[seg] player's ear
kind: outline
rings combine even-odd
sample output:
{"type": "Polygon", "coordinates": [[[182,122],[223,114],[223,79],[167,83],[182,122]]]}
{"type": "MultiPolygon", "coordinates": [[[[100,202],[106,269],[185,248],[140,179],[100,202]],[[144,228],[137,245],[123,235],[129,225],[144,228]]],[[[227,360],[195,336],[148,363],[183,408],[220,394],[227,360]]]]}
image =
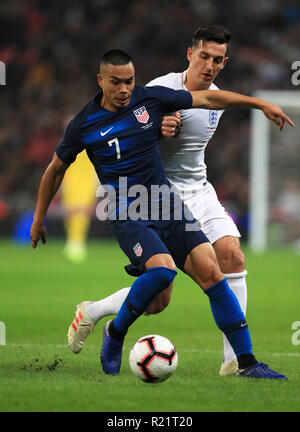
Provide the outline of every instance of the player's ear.
{"type": "Polygon", "coordinates": [[[187,58],[190,63],[192,55],[193,49],[190,47],[188,47],[187,52],[187,58]]]}
{"type": "Polygon", "coordinates": [[[223,69],[229,58],[230,57],[225,57],[223,61],[222,69],[223,69]]]}
{"type": "Polygon", "coordinates": [[[97,74],[98,85],[102,88],[103,88],[103,79],[101,74],[97,74]]]}

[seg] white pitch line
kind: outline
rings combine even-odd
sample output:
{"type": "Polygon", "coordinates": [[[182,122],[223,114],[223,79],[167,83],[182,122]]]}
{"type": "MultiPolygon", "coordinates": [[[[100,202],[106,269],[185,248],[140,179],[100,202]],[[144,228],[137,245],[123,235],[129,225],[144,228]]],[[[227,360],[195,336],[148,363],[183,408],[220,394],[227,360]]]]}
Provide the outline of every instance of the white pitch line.
{"type": "MultiPolygon", "coordinates": [[[[2,347],[8,346],[6,347],[19,348],[57,348],[68,348],[68,344],[42,344],[20,343],[8,343],[2,347]]],[[[273,356],[276,357],[300,357],[300,353],[290,352],[279,352],[281,353],[273,352],[264,352],[259,355],[273,356]]],[[[204,353],[221,354],[222,352],[221,350],[199,349],[188,349],[184,348],[179,350],[182,352],[193,353],[191,352],[199,353],[204,353]]],[[[84,349],[99,350],[101,346],[90,345],[86,345],[84,349]]]]}

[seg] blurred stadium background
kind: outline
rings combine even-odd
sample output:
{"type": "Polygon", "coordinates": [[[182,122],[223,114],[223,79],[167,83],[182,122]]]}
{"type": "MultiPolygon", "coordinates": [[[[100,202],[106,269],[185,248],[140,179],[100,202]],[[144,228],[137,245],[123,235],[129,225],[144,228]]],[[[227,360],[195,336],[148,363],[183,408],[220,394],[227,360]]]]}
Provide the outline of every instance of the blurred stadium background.
{"type": "MultiPolygon", "coordinates": [[[[137,83],[144,84],[155,77],[171,71],[182,71],[188,66],[185,55],[194,29],[204,23],[219,23],[229,28],[233,38],[229,62],[215,83],[223,89],[252,94],[258,90],[299,90],[291,81],[291,64],[300,58],[300,0],[231,0],[227,2],[220,0],[174,0],[170,1],[134,0],[65,0],[61,1],[29,0],[9,0],[0,3],[0,60],[6,64],[6,84],[0,87],[0,236],[12,236],[20,220],[32,212],[41,175],[49,162],[64,129],[66,119],[84,105],[97,90],[96,74],[100,55],[110,48],[121,48],[132,54],[136,65],[137,83]]],[[[249,182],[250,114],[247,110],[229,111],[224,115],[216,133],[208,147],[206,157],[209,179],[214,185],[223,204],[235,216],[244,240],[248,239],[249,221],[249,182]]],[[[275,209],[270,214],[277,224],[272,232],[279,232],[283,241],[290,244],[300,236],[300,175],[299,164],[295,163],[295,154],[299,154],[299,132],[289,136],[293,141],[288,153],[281,149],[282,142],[278,141],[272,161],[278,182],[272,186],[271,197],[283,185],[293,192],[279,203],[283,208],[292,207],[291,225],[283,232],[277,225],[288,220],[282,210],[275,209]],[[294,171],[290,177],[289,162],[294,161],[294,171]],[[282,162],[287,169],[281,170],[282,162]]],[[[63,236],[62,211],[59,195],[49,210],[49,234],[55,236],[63,236]]],[[[110,235],[105,223],[97,221],[94,215],[89,236],[100,237],[110,235]]],[[[277,140],[278,133],[271,138],[277,140]]]]}
{"type": "MultiPolygon", "coordinates": [[[[123,271],[127,259],[115,242],[109,240],[110,232],[106,222],[98,221],[94,210],[89,237],[89,258],[81,266],[67,265],[61,254],[65,239],[62,198],[58,193],[48,212],[49,241],[46,248],[40,247],[33,253],[30,248],[29,229],[40,179],[62,135],[67,119],[85,104],[97,91],[96,77],[100,55],[110,48],[120,48],[129,52],[135,60],[138,84],[144,84],[155,77],[173,71],[181,71],[187,67],[186,52],[193,30],[205,23],[222,24],[230,29],[233,38],[229,62],[216,81],[220,88],[250,94],[260,91],[281,91],[300,92],[300,85],[292,85],[292,63],[300,60],[300,0],[256,0],[129,0],[1,0],[0,5],[0,61],[6,65],[6,85],[0,85],[0,288],[1,295],[0,335],[1,355],[0,411],[175,411],[299,411],[299,289],[300,283],[299,256],[282,244],[296,247],[300,232],[300,113],[294,108],[284,110],[296,121],[297,129],[287,128],[282,134],[271,125],[269,130],[268,191],[268,245],[279,245],[279,250],[269,248],[263,256],[254,254],[245,247],[249,286],[249,306],[247,312],[258,357],[289,377],[288,386],[273,382],[265,386],[247,382],[237,384],[234,377],[225,381],[217,376],[222,357],[221,337],[217,332],[204,296],[183,273],[179,274],[171,306],[163,313],[141,321],[128,335],[124,356],[128,358],[130,346],[144,334],[155,333],[165,335],[175,342],[181,355],[178,373],[161,388],[141,386],[133,381],[128,362],[124,361],[122,373],[117,381],[103,374],[99,367],[99,332],[94,332],[79,358],[66,349],[66,331],[72,318],[73,306],[84,299],[98,299],[132,283],[132,278],[123,271]],[[27,247],[16,247],[11,237],[27,247]]],[[[244,241],[249,240],[249,216],[252,204],[251,149],[252,116],[248,110],[227,110],[206,152],[209,179],[214,185],[223,204],[235,217],[244,241]]],[[[258,146],[264,127],[259,127],[258,146]]]]}

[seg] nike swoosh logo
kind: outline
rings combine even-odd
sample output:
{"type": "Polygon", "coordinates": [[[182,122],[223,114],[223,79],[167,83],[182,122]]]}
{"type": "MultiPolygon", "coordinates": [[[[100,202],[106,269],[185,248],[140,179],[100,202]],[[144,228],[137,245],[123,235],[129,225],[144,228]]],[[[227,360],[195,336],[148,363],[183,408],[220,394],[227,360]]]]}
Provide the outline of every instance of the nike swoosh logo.
{"type": "Polygon", "coordinates": [[[100,134],[102,136],[104,136],[112,129],[114,128],[112,126],[111,128],[107,130],[104,132],[101,131],[100,134]]]}

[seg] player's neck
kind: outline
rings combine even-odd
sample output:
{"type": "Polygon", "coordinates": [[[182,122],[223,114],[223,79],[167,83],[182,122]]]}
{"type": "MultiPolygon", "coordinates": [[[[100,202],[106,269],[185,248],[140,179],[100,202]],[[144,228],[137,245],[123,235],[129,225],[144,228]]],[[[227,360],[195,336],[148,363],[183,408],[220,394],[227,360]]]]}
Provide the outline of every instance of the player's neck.
{"type": "Polygon", "coordinates": [[[111,105],[113,104],[108,103],[105,99],[104,97],[103,97],[100,102],[100,106],[105,109],[112,112],[116,112],[117,110],[116,108],[111,105]]]}
{"type": "Polygon", "coordinates": [[[190,74],[188,69],[186,75],[186,76],[184,84],[188,91],[209,90],[208,89],[210,88],[211,84],[211,82],[207,83],[199,83],[199,81],[195,79],[194,78],[191,73],[190,74]]]}

